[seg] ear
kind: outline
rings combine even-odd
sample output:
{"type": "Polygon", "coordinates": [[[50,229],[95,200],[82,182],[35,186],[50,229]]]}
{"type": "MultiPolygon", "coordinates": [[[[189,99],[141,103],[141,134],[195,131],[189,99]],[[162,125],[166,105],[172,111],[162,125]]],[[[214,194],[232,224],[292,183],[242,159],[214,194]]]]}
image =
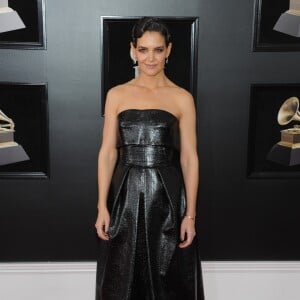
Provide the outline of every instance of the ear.
{"type": "Polygon", "coordinates": [[[170,42],[167,48],[167,56],[168,58],[171,52],[172,47],[172,43],[170,42]]]}
{"type": "Polygon", "coordinates": [[[133,60],[136,60],[136,49],[133,44],[134,43],[130,42],[130,55],[133,60]]]}

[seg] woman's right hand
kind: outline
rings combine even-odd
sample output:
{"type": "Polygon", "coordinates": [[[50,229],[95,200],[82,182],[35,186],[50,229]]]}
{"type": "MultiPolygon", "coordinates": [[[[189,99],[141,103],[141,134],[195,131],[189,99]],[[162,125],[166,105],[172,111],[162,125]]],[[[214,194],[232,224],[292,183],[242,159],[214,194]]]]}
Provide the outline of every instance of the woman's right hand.
{"type": "Polygon", "coordinates": [[[98,215],[95,226],[97,230],[97,233],[100,238],[104,240],[109,240],[108,232],[110,221],[110,216],[108,211],[107,208],[103,208],[105,209],[100,209],[98,215]]]}

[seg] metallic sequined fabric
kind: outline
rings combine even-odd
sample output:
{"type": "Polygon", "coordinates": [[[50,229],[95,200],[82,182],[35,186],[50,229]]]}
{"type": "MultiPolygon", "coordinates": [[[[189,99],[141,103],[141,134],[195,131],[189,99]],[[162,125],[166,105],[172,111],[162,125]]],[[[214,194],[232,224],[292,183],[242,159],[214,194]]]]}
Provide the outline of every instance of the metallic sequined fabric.
{"type": "Polygon", "coordinates": [[[117,146],[119,153],[118,160],[112,178],[108,198],[108,208],[111,218],[109,231],[110,241],[99,240],[96,285],[96,300],[204,300],[202,274],[199,251],[197,244],[197,235],[189,247],[182,249],[178,247],[180,236],[180,224],[186,208],[186,198],[179,156],[179,121],[173,114],[165,110],[157,109],[128,109],[118,113],[119,126],[117,146]]]}

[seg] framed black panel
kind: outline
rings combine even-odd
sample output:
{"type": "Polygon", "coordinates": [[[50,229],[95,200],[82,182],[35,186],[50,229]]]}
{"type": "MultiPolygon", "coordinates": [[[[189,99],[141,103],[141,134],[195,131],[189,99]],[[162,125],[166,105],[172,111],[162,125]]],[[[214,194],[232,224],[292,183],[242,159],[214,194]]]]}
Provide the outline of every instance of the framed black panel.
{"type": "Polygon", "coordinates": [[[32,49],[46,49],[46,41],[45,18],[45,0],[8,0],[9,8],[10,8],[16,11],[22,20],[26,27],[21,29],[5,32],[0,33],[0,48],[32,49]]]}
{"type": "Polygon", "coordinates": [[[256,0],[255,5],[254,30],[253,51],[300,51],[300,3],[296,0],[256,0]]]}
{"type": "Polygon", "coordinates": [[[252,178],[300,178],[300,155],[299,157],[300,144],[296,141],[300,135],[300,128],[299,135],[293,134],[295,142],[291,140],[293,137],[289,137],[285,142],[281,135],[283,131],[285,134],[287,129],[294,130],[294,125],[300,124],[300,119],[298,116],[297,98],[300,99],[300,83],[298,84],[253,84],[251,88],[249,126],[248,155],[247,177],[252,178]],[[280,125],[278,121],[278,114],[281,109],[287,120],[286,125],[280,125]],[[282,106],[289,99],[295,100],[289,105],[282,106]],[[289,166],[288,162],[292,160],[293,155],[294,159],[289,166]],[[298,163],[294,161],[298,159],[298,163]]]}
{"type": "MultiPolygon", "coordinates": [[[[23,148],[29,159],[16,162],[11,162],[0,165],[0,178],[38,178],[45,179],[49,178],[49,153],[48,130],[48,114],[47,91],[47,84],[44,83],[36,84],[0,82],[0,110],[15,123],[14,136],[12,140],[23,148]]],[[[11,148],[7,147],[5,143],[0,143],[0,150],[6,148],[8,152],[1,151],[2,155],[11,155],[11,148]]]]}
{"type": "MultiPolygon", "coordinates": [[[[131,30],[135,23],[140,17],[121,17],[117,16],[111,17],[102,16],[101,21],[102,60],[102,72],[101,109],[103,117],[106,95],[109,89],[114,86],[128,81],[134,77],[134,70],[129,51],[130,50],[131,30]]],[[[191,92],[195,99],[197,95],[196,90],[196,85],[197,81],[196,74],[198,44],[197,40],[198,34],[198,17],[161,17],[170,30],[173,44],[172,50],[166,70],[166,75],[175,83],[191,92]]]]}

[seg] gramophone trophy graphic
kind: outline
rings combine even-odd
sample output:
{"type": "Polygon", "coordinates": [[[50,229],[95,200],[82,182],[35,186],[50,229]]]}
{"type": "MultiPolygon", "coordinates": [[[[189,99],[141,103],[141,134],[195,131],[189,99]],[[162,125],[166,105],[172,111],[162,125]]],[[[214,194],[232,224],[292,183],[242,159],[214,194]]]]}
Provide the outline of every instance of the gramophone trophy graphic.
{"type": "MultiPolygon", "coordinates": [[[[297,124],[292,127],[281,131],[281,141],[274,145],[268,154],[267,159],[277,163],[289,166],[300,165],[300,124],[297,124]]],[[[298,97],[291,97],[284,102],[279,110],[277,118],[279,125],[286,125],[293,121],[297,121],[300,122],[299,101],[298,97]]]]}
{"type": "Polygon", "coordinates": [[[5,32],[21,29],[26,27],[25,26],[22,20],[16,11],[9,7],[8,4],[8,0],[0,0],[0,33],[5,32]]]}
{"type": "Polygon", "coordinates": [[[280,16],[273,29],[280,32],[296,37],[300,37],[300,0],[290,0],[290,3],[289,10],[286,11],[280,16]]]}
{"type": "Polygon", "coordinates": [[[28,156],[21,145],[17,144],[14,140],[14,134],[15,130],[14,129],[15,125],[12,119],[5,115],[3,111],[0,110],[0,166],[14,163],[22,161],[29,160],[28,156]]]}

